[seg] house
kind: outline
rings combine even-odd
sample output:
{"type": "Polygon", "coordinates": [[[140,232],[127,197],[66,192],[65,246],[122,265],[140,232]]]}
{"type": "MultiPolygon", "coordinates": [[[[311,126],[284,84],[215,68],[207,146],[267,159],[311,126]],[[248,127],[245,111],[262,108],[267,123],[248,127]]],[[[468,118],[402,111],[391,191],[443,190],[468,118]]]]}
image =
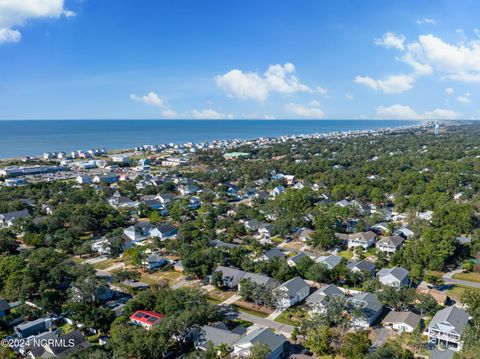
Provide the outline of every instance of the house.
{"type": "Polygon", "coordinates": [[[130,198],[123,196],[112,196],[112,197],[107,200],[107,201],[112,207],[117,208],[136,207],[138,206],[138,202],[130,199],[130,198]]]}
{"type": "Polygon", "coordinates": [[[421,321],[421,317],[414,313],[410,311],[400,312],[392,311],[387,314],[382,323],[387,326],[391,327],[395,330],[401,332],[406,332],[410,333],[414,331],[417,327],[421,321]]]}
{"type": "Polygon", "coordinates": [[[296,304],[304,299],[308,296],[310,292],[310,288],[308,284],[301,278],[297,276],[285,282],[279,286],[276,290],[279,295],[279,299],[277,305],[280,308],[285,309],[296,304]]]}
{"type": "Polygon", "coordinates": [[[256,284],[261,285],[265,287],[271,288],[275,288],[281,284],[276,280],[266,275],[261,273],[257,274],[257,273],[246,272],[244,276],[242,277],[240,282],[238,286],[239,291],[243,280],[248,280],[256,284]]]}
{"type": "Polygon", "coordinates": [[[325,265],[329,270],[331,270],[341,263],[342,259],[342,257],[337,255],[331,255],[327,256],[320,256],[315,259],[315,262],[319,264],[325,265]]]}
{"type": "Polygon", "coordinates": [[[325,310],[328,300],[327,298],[333,298],[333,299],[341,297],[345,297],[344,292],[337,287],[337,286],[333,284],[328,284],[330,285],[325,285],[318,289],[314,293],[307,297],[306,302],[310,309],[310,312],[315,313],[321,313],[325,310]]]}
{"type": "Polygon", "coordinates": [[[402,236],[407,239],[412,237],[416,234],[409,228],[410,227],[404,226],[395,231],[395,234],[398,235],[402,236]]]}
{"type": "Polygon", "coordinates": [[[10,212],[2,214],[0,214],[0,228],[4,228],[12,226],[16,220],[23,218],[30,218],[31,216],[28,211],[29,210],[19,210],[21,211],[10,212]]]}
{"type": "Polygon", "coordinates": [[[399,286],[408,285],[409,281],[408,276],[409,271],[401,267],[395,267],[391,268],[383,268],[379,270],[376,276],[383,285],[390,286],[399,286]]]}
{"type": "Polygon", "coordinates": [[[259,225],[258,231],[259,235],[260,235],[265,238],[269,238],[272,234],[272,225],[267,223],[263,223],[259,225]]]}
{"type": "Polygon", "coordinates": [[[152,224],[148,222],[140,222],[124,229],[124,233],[132,242],[136,242],[141,241],[150,237],[151,237],[150,233],[151,231],[155,226],[152,224]]]}
{"type": "Polygon", "coordinates": [[[7,187],[14,187],[23,185],[27,184],[27,182],[25,178],[8,178],[4,180],[4,185],[7,187]]]}
{"type": "Polygon", "coordinates": [[[270,196],[275,197],[285,192],[285,187],[280,185],[276,187],[269,192],[270,196]]]}
{"type": "Polygon", "coordinates": [[[300,240],[305,242],[306,241],[310,239],[312,239],[311,238],[315,232],[313,230],[306,228],[302,228],[298,235],[298,237],[300,240]]]}
{"type": "Polygon", "coordinates": [[[388,223],[384,222],[380,222],[382,223],[378,223],[370,227],[371,230],[378,234],[387,233],[388,233],[390,229],[389,228],[388,223]]]}
{"type": "Polygon", "coordinates": [[[136,325],[139,325],[148,330],[152,329],[154,326],[159,324],[166,315],[150,311],[142,310],[138,310],[133,314],[129,317],[132,323],[136,325]]]}
{"type": "Polygon", "coordinates": [[[292,257],[287,260],[288,265],[292,267],[297,265],[301,260],[301,259],[309,256],[304,253],[305,252],[299,252],[299,253],[292,257]]]}
{"type": "Polygon", "coordinates": [[[241,338],[245,331],[244,327],[238,327],[231,331],[227,328],[225,324],[221,323],[217,323],[214,325],[205,325],[201,327],[197,333],[194,338],[194,347],[198,350],[204,350],[204,351],[208,349],[209,344],[214,346],[225,345],[230,349],[233,350],[233,344],[241,338]]]}
{"type": "Polygon", "coordinates": [[[156,199],[157,199],[164,205],[169,203],[173,201],[174,199],[173,195],[172,195],[168,193],[164,193],[166,194],[161,194],[157,195],[156,199]]]}
{"type": "Polygon", "coordinates": [[[431,221],[433,217],[433,211],[427,211],[423,212],[416,212],[416,214],[417,218],[428,221],[431,221]]]}
{"type": "Polygon", "coordinates": [[[4,299],[0,298],[0,318],[1,318],[9,314],[11,308],[9,303],[4,299]]]}
{"type": "Polygon", "coordinates": [[[58,336],[53,332],[46,333],[27,340],[26,345],[22,348],[22,352],[25,353],[28,358],[36,359],[45,358],[65,358],[72,354],[73,354],[90,347],[90,343],[79,330],[75,330],[67,334],[58,336]]]}
{"type": "Polygon", "coordinates": [[[90,176],[86,175],[80,175],[76,177],[76,182],[80,184],[88,184],[92,183],[92,178],[90,176]]]}
{"type": "Polygon", "coordinates": [[[388,254],[392,254],[399,250],[402,245],[404,241],[404,238],[398,235],[393,236],[383,237],[381,239],[376,242],[376,247],[381,251],[388,254]]]}
{"type": "Polygon", "coordinates": [[[151,271],[166,265],[170,263],[171,262],[167,259],[155,253],[152,253],[147,256],[147,258],[143,261],[142,266],[143,268],[151,271]]]}
{"type": "Polygon", "coordinates": [[[189,200],[189,201],[188,205],[187,205],[189,209],[194,210],[195,210],[201,207],[201,202],[199,198],[197,197],[191,197],[189,200]]]}
{"type": "Polygon", "coordinates": [[[376,268],[374,263],[366,260],[357,261],[355,260],[349,260],[347,263],[346,267],[353,272],[360,273],[367,273],[371,276],[375,276],[375,270],[376,268]]]}
{"type": "Polygon", "coordinates": [[[158,225],[153,228],[150,232],[150,236],[153,237],[157,237],[162,240],[173,237],[177,234],[177,228],[167,223],[159,225],[158,225]]]}
{"type": "Polygon", "coordinates": [[[424,294],[432,296],[435,299],[439,305],[445,305],[448,299],[448,298],[447,294],[443,291],[438,290],[433,287],[433,286],[428,284],[424,281],[422,281],[417,287],[415,291],[416,291],[417,294],[424,294]]]}
{"type": "Polygon", "coordinates": [[[125,234],[120,237],[112,237],[100,239],[93,242],[91,247],[93,251],[97,252],[101,255],[108,255],[111,253],[111,249],[112,243],[116,242],[114,241],[119,241],[123,242],[122,248],[122,252],[123,251],[128,248],[132,247],[133,244],[131,239],[127,236],[125,234]]]}
{"type": "Polygon", "coordinates": [[[440,343],[445,344],[445,347],[457,351],[461,350],[463,344],[461,337],[465,327],[469,320],[469,316],[465,310],[455,306],[451,306],[438,311],[434,316],[430,322],[424,333],[428,336],[428,342],[435,345],[439,345],[440,343]]]}
{"type": "Polygon", "coordinates": [[[97,175],[93,178],[93,182],[96,183],[100,183],[111,184],[115,183],[119,181],[119,176],[114,173],[108,173],[110,174],[97,175]]]}
{"type": "Polygon", "coordinates": [[[161,201],[154,199],[146,199],[148,200],[144,200],[141,202],[142,204],[150,209],[155,210],[162,210],[164,209],[164,205],[161,201]]]}
{"type": "Polygon", "coordinates": [[[367,249],[372,246],[375,242],[376,235],[373,231],[370,231],[366,232],[359,232],[352,234],[348,235],[348,247],[356,247],[360,246],[364,248],[365,249],[367,249]]]}
{"type": "Polygon", "coordinates": [[[245,276],[245,272],[239,269],[235,268],[222,266],[218,266],[215,270],[215,272],[221,272],[222,276],[223,286],[231,289],[237,287],[240,282],[241,279],[245,276]]]}
{"type": "Polygon", "coordinates": [[[255,219],[251,219],[253,220],[247,220],[243,222],[244,226],[247,231],[252,232],[257,231],[260,225],[260,223],[255,219]]]}
{"type": "Polygon", "coordinates": [[[377,296],[371,293],[365,292],[359,292],[349,299],[362,310],[362,316],[354,318],[353,321],[354,325],[359,327],[366,328],[370,327],[381,314],[383,311],[383,304],[378,300],[377,296]]]}
{"type": "Polygon", "coordinates": [[[275,247],[276,248],[273,248],[264,252],[258,259],[259,260],[270,260],[274,258],[278,258],[282,259],[285,258],[285,254],[279,249],[275,247]]]}
{"type": "Polygon", "coordinates": [[[181,195],[186,195],[195,194],[199,189],[199,187],[195,185],[191,184],[186,184],[188,185],[182,185],[178,186],[178,191],[179,191],[181,195]]]}
{"type": "Polygon", "coordinates": [[[288,185],[292,185],[296,183],[297,182],[297,178],[293,175],[285,175],[284,179],[286,184],[288,185]]]}
{"type": "Polygon", "coordinates": [[[233,355],[237,357],[244,358],[248,357],[250,355],[250,351],[253,346],[257,344],[264,344],[269,347],[270,352],[267,359],[278,359],[283,357],[285,344],[287,342],[287,338],[281,334],[276,334],[269,328],[255,328],[235,343],[234,344],[234,348],[233,355]]]}
{"type": "Polygon", "coordinates": [[[14,327],[14,332],[18,338],[27,338],[33,335],[37,335],[38,334],[46,331],[50,329],[52,325],[52,318],[39,318],[29,322],[22,323],[14,327]]]}

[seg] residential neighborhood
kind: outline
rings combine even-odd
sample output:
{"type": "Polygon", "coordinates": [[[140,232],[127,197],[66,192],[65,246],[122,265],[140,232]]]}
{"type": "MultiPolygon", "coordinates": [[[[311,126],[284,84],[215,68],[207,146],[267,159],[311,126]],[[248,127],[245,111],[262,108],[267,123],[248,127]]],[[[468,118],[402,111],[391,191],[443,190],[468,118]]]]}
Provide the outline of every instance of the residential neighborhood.
{"type": "Polygon", "coordinates": [[[4,184],[0,189],[0,316],[2,334],[7,340],[26,339],[26,343],[6,348],[4,356],[78,358],[81,353],[131,358],[180,357],[259,358],[304,358],[375,358],[372,353],[404,353],[421,358],[450,358],[478,347],[468,339],[478,319],[473,309],[480,301],[477,175],[471,164],[478,167],[477,130],[456,128],[440,142],[423,127],[413,129],[343,135],[292,137],[177,145],[142,146],[127,152],[83,151],[73,154],[45,153],[35,166],[62,165],[62,171],[15,169],[8,165],[3,168],[4,184]],[[464,174],[453,185],[440,168],[433,178],[419,173],[430,161],[424,145],[446,169],[453,164],[442,148],[462,135],[464,151],[454,159],[464,174]],[[387,170],[381,156],[409,158],[410,164],[400,171],[395,163],[387,170]],[[33,344],[43,337],[54,340],[72,339],[73,348],[33,344]],[[418,194],[404,178],[414,178],[430,195],[418,194]],[[375,184],[363,174],[366,170],[386,179],[375,184]],[[25,181],[14,186],[5,180],[20,177],[25,181]],[[369,152],[353,150],[351,146],[369,148],[369,152]],[[447,197],[447,193],[464,193],[461,197],[447,197]],[[368,161],[374,153],[379,159],[368,161]]]}

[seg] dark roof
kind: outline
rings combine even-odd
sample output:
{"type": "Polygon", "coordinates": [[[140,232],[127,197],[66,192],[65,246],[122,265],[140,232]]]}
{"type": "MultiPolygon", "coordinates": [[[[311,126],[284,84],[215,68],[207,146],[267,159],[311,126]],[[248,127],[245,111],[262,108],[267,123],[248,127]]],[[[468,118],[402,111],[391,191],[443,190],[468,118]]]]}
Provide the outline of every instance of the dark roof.
{"type": "Polygon", "coordinates": [[[10,309],[10,305],[9,304],[6,300],[2,299],[0,299],[0,311],[5,311],[10,309]]]}

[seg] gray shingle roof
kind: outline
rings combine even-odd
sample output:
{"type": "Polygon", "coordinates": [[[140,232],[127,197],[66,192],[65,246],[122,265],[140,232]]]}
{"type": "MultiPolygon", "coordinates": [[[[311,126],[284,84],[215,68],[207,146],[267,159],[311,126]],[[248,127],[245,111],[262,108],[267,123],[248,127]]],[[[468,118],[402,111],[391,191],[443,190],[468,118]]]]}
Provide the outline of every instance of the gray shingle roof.
{"type": "Polygon", "coordinates": [[[297,277],[291,279],[283,283],[282,283],[280,287],[285,288],[286,288],[290,297],[294,296],[304,288],[309,286],[303,279],[297,276],[297,277]]]}
{"type": "Polygon", "coordinates": [[[412,328],[416,328],[417,326],[420,322],[421,318],[416,314],[410,311],[402,312],[391,311],[388,314],[383,321],[383,322],[388,323],[404,323],[412,327],[412,328]]]}
{"type": "Polygon", "coordinates": [[[265,344],[269,347],[271,352],[275,351],[278,347],[283,346],[287,339],[284,335],[280,334],[276,334],[269,328],[260,328],[254,330],[243,337],[236,344],[243,344],[250,343],[254,344],[259,343],[265,344]]]}
{"type": "Polygon", "coordinates": [[[401,281],[408,276],[409,271],[401,267],[394,267],[392,268],[383,268],[377,273],[377,277],[381,278],[390,275],[394,276],[396,278],[401,281]]]}
{"type": "Polygon", "coordinates": [[[451,306],[437,312],[432,319],[428,327],[432,328],[441,323],[444,322],[448,323],[453,326],[458,334],[462,334],[463,330],[469,319],[469,317],[466,311],[462,309],[455,306],[451,306]]]}
{"type": "Polygon", "coordinates": [[[328,285],[325,285],[320,288],[307,298],[306,301],[309,304],[314,305],[322,303],[328,297],[336,296],[340,297],[344,297],[345,295],[336,285],[332,284],[328,285]]]}

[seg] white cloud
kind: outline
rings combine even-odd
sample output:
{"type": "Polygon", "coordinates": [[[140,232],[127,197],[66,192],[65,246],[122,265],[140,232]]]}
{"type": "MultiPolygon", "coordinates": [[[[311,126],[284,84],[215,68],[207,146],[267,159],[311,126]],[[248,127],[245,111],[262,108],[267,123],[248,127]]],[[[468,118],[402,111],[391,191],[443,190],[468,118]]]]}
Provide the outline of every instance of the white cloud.
{"type": "Polygon", "coordinates": [[[450,87],[448,88],[446,88],[445,91],[447,95],[450,95],[454,93],[454,89],[450,87]]]}
{"type": "Polygon", "coordinates": [[[164,118],[171,119],[179,117],[177,112],[171,109],[167,109],[162,112],[162,115],[164,118]]]}
{"type": "Polygon", "coordinates": [[[135,101],[149,105],[162,107],[166,107],[166,102],[161,98],[154,92],[150,92],[146,95],[142,96],[140,96],[133,94],[130,95],[130,98],[135,101]]]}
{"type": "Polygon", "coordinates": [[[408,45],[408,51],[415,60],[426,65],[430,66],[434,69],[440,72],[446,73],[449,78],[465,82],[480,81],[480,40],[464,41],[457,44],[449,44],[440,38],[433,35],[420,35],[417,42],[408,45]]]}
{"type": "Polygon", "coordinates": [[[76,14],[72,11],[64,8],[64,0],[0,0],[0,43],[9,42],[18,42],[22,36],[16,27],[25,25],[30,19],[43,18],[58,18],[62,16],[70,17],[76,14]]]}
{"type": "Polygon", "coordinates": [[[316,92],[322,95],[326,98],[330,98],[330,96],[328,94],[328,89],[324,87],[320,86],[317,86],[315,89],[316,92]]]}
{"type": "Polygon", "coordinates": [[[376,107],[376,117],[383,119],[403,119],[416,120],[439,119],[455,119],[459,117],[459,114],[453,111],[446,109],[435,109],[431,111],[426,111],[422,114],[417,113],[415,110],[408,106],[397,104],[395,104],[387,107],[382,106],[376,107]]]}
{"type": "Polygon", "coordinates": [[[0,31],[0,44],[10,42],[16,42],[20,41],[21,37],[21,33],[19,31],[10,29],[8,28],[1,28],[0,31]]]}
{"type": "Polygon", "coordinates": [[[382,91],[387,94],[395,94],[404,92],[411,89],[415,81],[415,76],[408,74],[401,74],[397,75],[391,75],[385,78],[386,79],[376,80],[367,76],[359,76],[355,77],[354,82],[360,84],[362,84],[372,89],[382,91]]]}
{"type": "Polygon", "coordinates": [[[344,94],[346,99],[350,100],[354,100],[354,96],[353,95],[349,93],[346,93],[344,94]]]}
{"type": "Polygon", "coordinates": [[[456,119],[460,116],[459,115],[458,113],[451,110],[445,109],[436,109],[432,111],[426,111],[424,114],[424,119],[456,119]]]}
{"type": "Polygon", "coordinates": [[[458,99],[456,100],[462,103],[470,103],[471,101],[470,97],[470,93],[466,92],[463,96],[459,96],[455,99],[458,99]]]}
{"type": "Polygon", "coordinates": [[[274,92],[288,94],[300,92],[309,93],[314,92],[310,87],[301,83],[295,74],[296,70],[294,65],[290,63],[282,65],[278,64],[269,66],[266,72],[262,76],[255,72],[246,72],[236,69],[230,71],[222,75],[215,76],[215,80],[218,87],[223,90],[228,97],[244,99],[253,99],[259,101],[265,101],[270,92],[274,92]]]}
{"type": "Polygon", "coordinates": [[[399,35],[396,34],[392,32],[388,32],[384,34],[382,38],[378,38],[374,40],[374,44],[387,48],[395,48],[400,50],[404,50],[404,48],[405,36],[401,34],[399,35]]]}
{"type": "Polygon", "coordinates": [[[418,19],[417,18],[416,23],[420,25],[423,24],[428,24],[435,25],[436,23],[436,21],[434,19],[430,18],[420,18],[422,19],[418,19]]]}
{"type": "Polygon", "coordinates": [[[206,109],[199,111],[195,109],[191,111],[191,117],[195,119],[232,119],[234,118],[233,114],[227,114],[215,111],[216,110],[210,109],[206,109]]]}
{"type": "Polygon", "coordinates": [[[291,103],[285,105],[285,111],[296,116],[303,118],[321,118],[325,117],[325,113],[320,107],[320,103],[317,101],[311,101],[307,106],[299,104],[291,103]]]}
{"type": "Polygon", "coordinates": [[[421,118],[413,109],[408,106],[400,105],[401,104],[396,104],[391,106],[386,107],[380,106],[376,108],[376,113],[377,117],[384,119],[419,119],[421,118]]]}

